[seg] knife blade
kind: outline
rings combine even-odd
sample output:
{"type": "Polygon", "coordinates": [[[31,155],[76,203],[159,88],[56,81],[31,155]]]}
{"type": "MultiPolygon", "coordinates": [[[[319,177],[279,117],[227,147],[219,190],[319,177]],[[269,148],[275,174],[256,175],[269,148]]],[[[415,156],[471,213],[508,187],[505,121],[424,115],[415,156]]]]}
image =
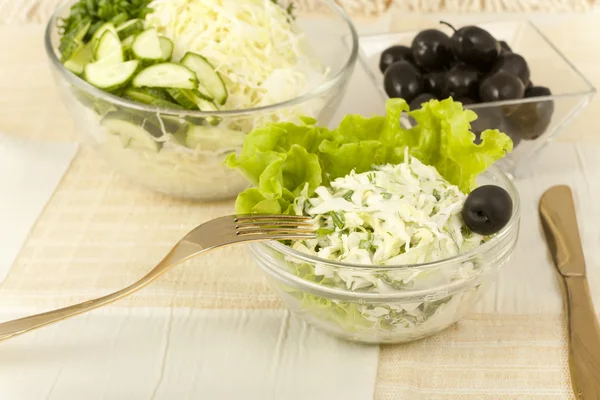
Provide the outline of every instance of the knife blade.
{"type": "Polygon", "coordinates": [[[540,202],[540,214],[547,241],[550,248],[554,263],[562,276],[586,276],[586,270],[585,263],[571,190],[568,186],[561,185],[553,187],[544,193],[540,202]]]}
{"type": "Polygon", "coordinates": [[[546,191],[540,201],[539,211],[543,228],[554,264],[564,280],[565,300],[569,330],[569,360],[572,386],[575,395],[578,399],[591,400],[600,400],[600,329],[590,294],[586,273],[585,261],[576,218],[576,213],[571,190],[568,186],[555,186],[546,191]]]}

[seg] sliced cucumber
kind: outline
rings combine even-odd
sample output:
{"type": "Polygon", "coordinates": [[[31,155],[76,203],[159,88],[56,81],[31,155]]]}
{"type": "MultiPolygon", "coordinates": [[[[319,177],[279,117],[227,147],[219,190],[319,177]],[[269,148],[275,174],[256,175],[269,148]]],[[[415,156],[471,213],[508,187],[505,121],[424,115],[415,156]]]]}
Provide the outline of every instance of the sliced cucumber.
{"type": "Polygon", "coordinates": [[[134,35],[128,37],[124,40],[122,42],[123,55],[126,60],[129,60],[134,58],[131,47],[135,37],[134,35]]]}
{"type": "Polygon", "coordinates": [[[177,117],[166,115],[158,115],[154,114],[147,117],[143,124],[143,128],[149,132],[153,136],[158,138],[164,136],[165,132],[167,134],[177,135],[178,140],[183,140],[188,129],[189,124],[185,121],[180,121],[177,117]]]}
{"type": "Polygon", "coordinates": [[[195,53],[189,52],[181,59],[181,63],[196,73],[199,83],[211,94],[215,101],[222,105],[226,102],[228,95],[227,89],[221,76],[210,63],[203,57],[195,53]]]}
{"type": "Polygon", "coordinates": [[[219,111],[219,107],[213,102],[205,99],[199,98],[197,104],[198,108],[202,111],[207,112],[219,111]]]}
{"type": "Polygon", "coordinates": [[[118,64],[124,62],[123,52],[121,42],[116,34],[110,30],[106,30],[98,42],[98,43],[94,52],[94,57],[97,62],[109,64],[118,64]]]}
{"type": "Polygon", "coordinates": [[[85,45],[81,46],[78,50],[74,52],[72,56],[64,63],[65,67],[74,73],[79,75],[83,73],[85,65],[93,61],[93,54],[91,42],[90,42],[85,45]]]}
{"type": "Polygon", "coordinates": [[[84,69],[84,79],[91,84],[97,87],[108,91],[112,91],[126,86],[134,76],[139,66],[139,61],[134,60],[117,64],[95,63],[87,64],[84,69]]]}
{"type": "Polygon", "coordinates": [[[137,34],[141,33],[144,29],[144,22],[140,19],[131,19],[118,26],[117,26],[116,30],[120,39],[123,40],[137,34]]]}
{"type": "Polygon", "coordinates": [[[109,117],[102,119],[101,124],[110,130],[110,132],[118,135],[121,137],[124,147],[130,147],[147,150],[155,152],[159,151],[159,145],[152,137],[150,133],[137,124],[125,120],[109,117]]]}
{"type": "Polygon", "coordinates": [[[118,38],[118,35],[114,26],[112,23],[105,23],[99,27],[92,36],[91,40],[94,53],[96,52],[97,47],[99,44],[100,40],[106,31],[110,31],[114,33],[118,38]]]}
{"type": "Polygon", "coordinates": [[[194,91],[189,89],[184,89],[170,88],[166,90],[172,98],[179,104],[185,108],[191,110],[197,110],[198,108],[197,102],[200,98],[194,91]]]}
{"type": "Polygon", "coordinates": [[[152,28],[142,32],[136,36],[132,45],[132,49],[134,57],[145,62],[154,62],[163,61],[163,51],[161,48],[161,44],[156,29],[152,28]]]}
{"type": "Polygon", "coordinates": [[[197,82],[196,75],[189,69],[182,65],[168,62],[170,63],[162,63],[150,66],[144,69],[133,79],[133,87],[150,87],[169,88],[192,89],[197,89],[197,82]]]}
{"type": "Polygon", "coordinates": [[[59,47],[59,51],[61,52],[61,61],[65,62],[66,60],[70,59],[74,52],[78,50],[83,44],[83,40],[89,30],[92,22],[88,19],[87,20],[83,20],[78,23],[75,28],[66,35],[62,37],[59,47]]]}
{"type": "Polygon", "coordinates": [[[135,36],[132,35],[132,36],[127,37],[126,39],[122,40],[122,47],[124,48],[128,47],[130,48],[134,42],[135,36]]]}
{"type": "Polygon", "coordinates": [[[209,93],[207,89],[202,85],[199,83],[197,89],[201,97],[202,97],[206,100],[213,101],[214,99],[214,98],[211,93],[209,93]]]}
{"type": "Polygon", "coordinates": [[[174,46],[173,42],[169,39],[165,37],[161,36],[159,39],[162,55],[163,60],[167,61],[171,60],[171,59],[173,52],[174,46]]]}
{"type": "Polygon", "coordinates": [[[124,94],[128,97],[133,100],[144,104],[153,105],[159,107],[177,109],[182,109],[183,107],[171,101],[167,93],[165,93],[162,89],[154,88],[130,88],[126,90],[124,94]]]}

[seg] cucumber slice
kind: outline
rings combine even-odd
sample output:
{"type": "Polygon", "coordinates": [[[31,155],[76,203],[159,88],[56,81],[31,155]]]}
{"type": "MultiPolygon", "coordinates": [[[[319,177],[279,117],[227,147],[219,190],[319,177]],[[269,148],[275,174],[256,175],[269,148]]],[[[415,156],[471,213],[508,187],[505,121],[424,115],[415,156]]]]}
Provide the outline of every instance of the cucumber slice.
{"type": "Polygon", "coordinates": [[[84,69],[84,79],[91,84],[99,88],[109,91],[118,89],[127,85],[134,76],[139,66],[139,61],[134,60],[117,64],[95,63],[87,64],[84,69]]]}
{"type": "Polygon", "coordinates": [[[134,58],[131,47],[135,37],[134,35],[128,37],[124,40],[122,42],[123,55],[126,60],[129,60],[134,58]]]}
{"type": "Polygon", "coordinates": [[[85,65],[93,61],[93,54],[91,42],[90,42],[85,45],[81,46],[78,50],[74,52],[72,56],[64,63],[65,67],[74,73],[78,75],[82,74],[84,70],[85,65]]]}
{"type": "Polygon", "coordinates": [[[207,100],[205,99],[199,98],[197,104],[198,108],[202,111],[207,112],[219,111],[219,107],[212,101],[207,100]]]}
{"type": "Polygon", "coordinates": [[[184,109],[180,105],[175,103],[171,101],[167,93],[165,93],[162,89],[154,88],[128,88],[124,94],[131,99],[138,102],[159,107],[177,109],[184,109]]]}
{"type": "Polygon", "coordinates": [[[198,110],[197,100],[201,99],[193,90],[187,89],[181,89],[171,88],[166,90],[176,102],[185,108],[191,110],[198,110]]]}
{"type": "Polygon", "coordinates": [[[116,64],[124,62],[123,52],[121,42],[116,34],[110,30],[106,30],[100,39],[94,53],[94,57],[97,62],[109,64],[116,64]]]}
{"type": "Polygon", "coordinates": [[[117,26],[116,30],[120,39],[123,40],[137,34],[141,33],[144,29],[144,22],[140,19],[131,19],[118,26],[117,26]]]}
{"type": "Polygon", "coordinates": [[[192,89],[197,89],[197,82],[196,75],[189,69],[182,65],[168,62],[152,65],[142,70],[133,80],[133,87],[150,87],[169,88],[192,89]]]}
{"type": "Polygon", "coordinates": [[[182,64],[196,73],[199,83],[211,94],[215,101],[222,105],[226,102],[228,95],[227,89],[221,76],[210,63],[203,57],[195,53],[189,52],[188,51],[181,61],[182,64]]]}
{"type": "Polygon", "coordinates": [[[206,100],[213,101],[214,99],[214,98],[208,91],[204,86],[199,83],[197,89],[200,96],[206,100]]]}
{"type": "MultiPolygon", "coordinates": [[[[198,101],[197,105],[200,110],[206,112],[210,112],[219,111],[219,107],[212,101],[200,98],[198,101]]],[[[206,118],[206,120],[209,124],[213,126],[217,126],[221,121],[221,118],[213,116],[210,116],[206,118]]]]}
{"type": "Polygon", "coordinates": [[[102,120],[101,124],[107,128],[112,133],[119,135],[125,148],[126,147],[136,148],[156,152],[159,150],[159,145],[152,137],[149,132],[144,129],[140,126],[125,120],[108,117],[102,120]]]}
{"type": "Polygon", "coordinates": [[[92,22],[88,19],[79,22],[73,30],[72,30],[66,35],[62,37],[59,47],[59,51],[61,52],[61,61],[65,62],[70,59],[74,52],[78,50],[83,44],[83,40],[86,35],[90,29],[91,23],[92,22]]]}
{"type": "Polygon", "coordinates": [[[173,52],[174,46],[173,42],[169,39],[165,37],[161,36],[159,39],[162,55],[163,60],[167,61],[171,60],[171,59],[173,52]]]}
{"type": "Polygon", "coordinates": [[[176,117],[165,115],[158,115],[154,114],[149,116],[144,120],[143,127],[146,130],[153,136],[158,138],[162,137],[166,134],[177,135],[179,139],[184,140],[189,124],[185,121],[180,120],[176,117]]]}
{"type": "Polygon", "coordinates": [[[131,47],[134,41],[135,37],[136,36],[132,36],[134,35],[127,37],[126,39],[122,40],[122,48],[131,47]]]}
{"type": "Polygon", "coordinates": [[[99,27],[92,36],[91,40],[90,41],[92,42],[93,52],[95,53],[98,45],[99,45],[100,40],[106,31],[110,31],[114,33],[118,38],[118,35],[114,26],[112,23],[105,23],[99,27]]]}
{"type": "Polygon", "coordinates": [[[136,36],[132,45],[132,49],[134,57],[140,60],[148,62],[157,62],[163,60],[163,51],[161,48],[161,44],[156,29],[152,28],[144,31],[136,36]]]}

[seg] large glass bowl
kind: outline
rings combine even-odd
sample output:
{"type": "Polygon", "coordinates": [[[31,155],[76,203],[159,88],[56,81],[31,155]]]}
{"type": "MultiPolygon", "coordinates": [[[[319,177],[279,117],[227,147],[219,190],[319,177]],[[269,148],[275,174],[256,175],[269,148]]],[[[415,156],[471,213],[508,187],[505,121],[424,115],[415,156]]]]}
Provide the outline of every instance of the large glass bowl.
{"type": "MultiPolygon", "coordinates": [[[[593,86],[535,25],[527,21],[505,21],[477,25],[488,31],[499,40],[505,40],[513,51],[523,56],[528,63],[531,73],[531,80],[535,85],[548,87],[552,92],[552,96],[536,97],[508,101],[484,103],[465,106],[476,112],[479,117],[473,124],[472,128],[476,134],[486,129],[498,129],[510,135],[515,145],[514,151],[499,163],[503,170],[516,177],[531,176],[531,162],[543,147],[559,134],[580,111],[589,103],[596,91],[593,86]]],[[[406,31],[384,34],[363,36],[359,38],[360,60],[383,99],[387,98],[383,85],[383,75],[379,69],[380,54],[387,48],[393,45],[410,45],[413,39],[420,31],[406,31]]],[[[452,32],[448,27],[440,25],[429,27],[442,30],[451,36],[452,32]]]]}
{"type": "Polygon", "coordinates": [[[269,281],[289,308],[308,322],[329,333],[348,340],[369,343],[397,343],[413,341],[436,333],[455,323],[472,309],[477,300],[495,280],[500,269],[510,259],[515,247],[519,231],[520,207],[518,192],[508,177],[497,168],[492,167],[479,178],[479,184],[493,184],[503,187],[509,192],[514,204],[512,217],[509,222],[501,231],[479,247],[455,257],[427,264],[394,266],[354,265],[330,261],[298,252],[280,242],[271,242],[251,244],[250,249],[256,262],[266,273],[269,281]],[[347,282],[362,282],[366,280],[380,282],[376,288],[356,289],[347,282]],[[332,277],[343,276],[346,286],[333,286],[325,282],[335,281],[332,277]],[[386,284],[394,280],[394,287],[386,284]]]}
{"type": "Polygon", "coordinates": [[[110,165],[132,180],[156,191],[178,197],[205,200],[231,198],[248,187],[247,180],[238,172],[222,165],[228,154],[241,151],[244,135],[254,128],[268,122],[281,121],[299,122],[299,116],[315,117],[321,125],[326,125],[333,116],[346,88],[357,59],[358,43],[356,32],[349,18],[333,0],[323,0],[324,4],[330,12],[326,17],[297,15],[296,22],[305,33],[309,45],[317,58],[330,71],[324,81],[308,93],[294,99],[268,106],[237,111],[224,111],[211,113],[173,110],[136,103],[97,89],[66,69],[60,61],[58,49],[59,38],[57,23],[61,17],[67,17],[72,1],[57,9],[47,25],[45,37],[45,48],[51,64],[53,76],[69,111],[82,138],[108,161],[110,165]],[[343,44],[344,38],[349,36],[353,44],[349,47],[343,44]]]}

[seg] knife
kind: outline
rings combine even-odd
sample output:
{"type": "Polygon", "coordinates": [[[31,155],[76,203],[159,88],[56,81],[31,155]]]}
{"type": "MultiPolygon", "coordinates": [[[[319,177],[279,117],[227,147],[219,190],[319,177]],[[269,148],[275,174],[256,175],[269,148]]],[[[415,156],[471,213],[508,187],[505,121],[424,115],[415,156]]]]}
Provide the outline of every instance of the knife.
{"type": "Polygon", "coordinates": [[[572,385],[576,398],[588,400],[600,400],[600,330],[590,294],[586,273],[585,262],[578,229],[574,204],[571,189],[567,186],[555,186],[546,191],[541,199],[539,210],[545,235],[554,263],[563,279],[568,325],[569,360],[572,385]]]}

